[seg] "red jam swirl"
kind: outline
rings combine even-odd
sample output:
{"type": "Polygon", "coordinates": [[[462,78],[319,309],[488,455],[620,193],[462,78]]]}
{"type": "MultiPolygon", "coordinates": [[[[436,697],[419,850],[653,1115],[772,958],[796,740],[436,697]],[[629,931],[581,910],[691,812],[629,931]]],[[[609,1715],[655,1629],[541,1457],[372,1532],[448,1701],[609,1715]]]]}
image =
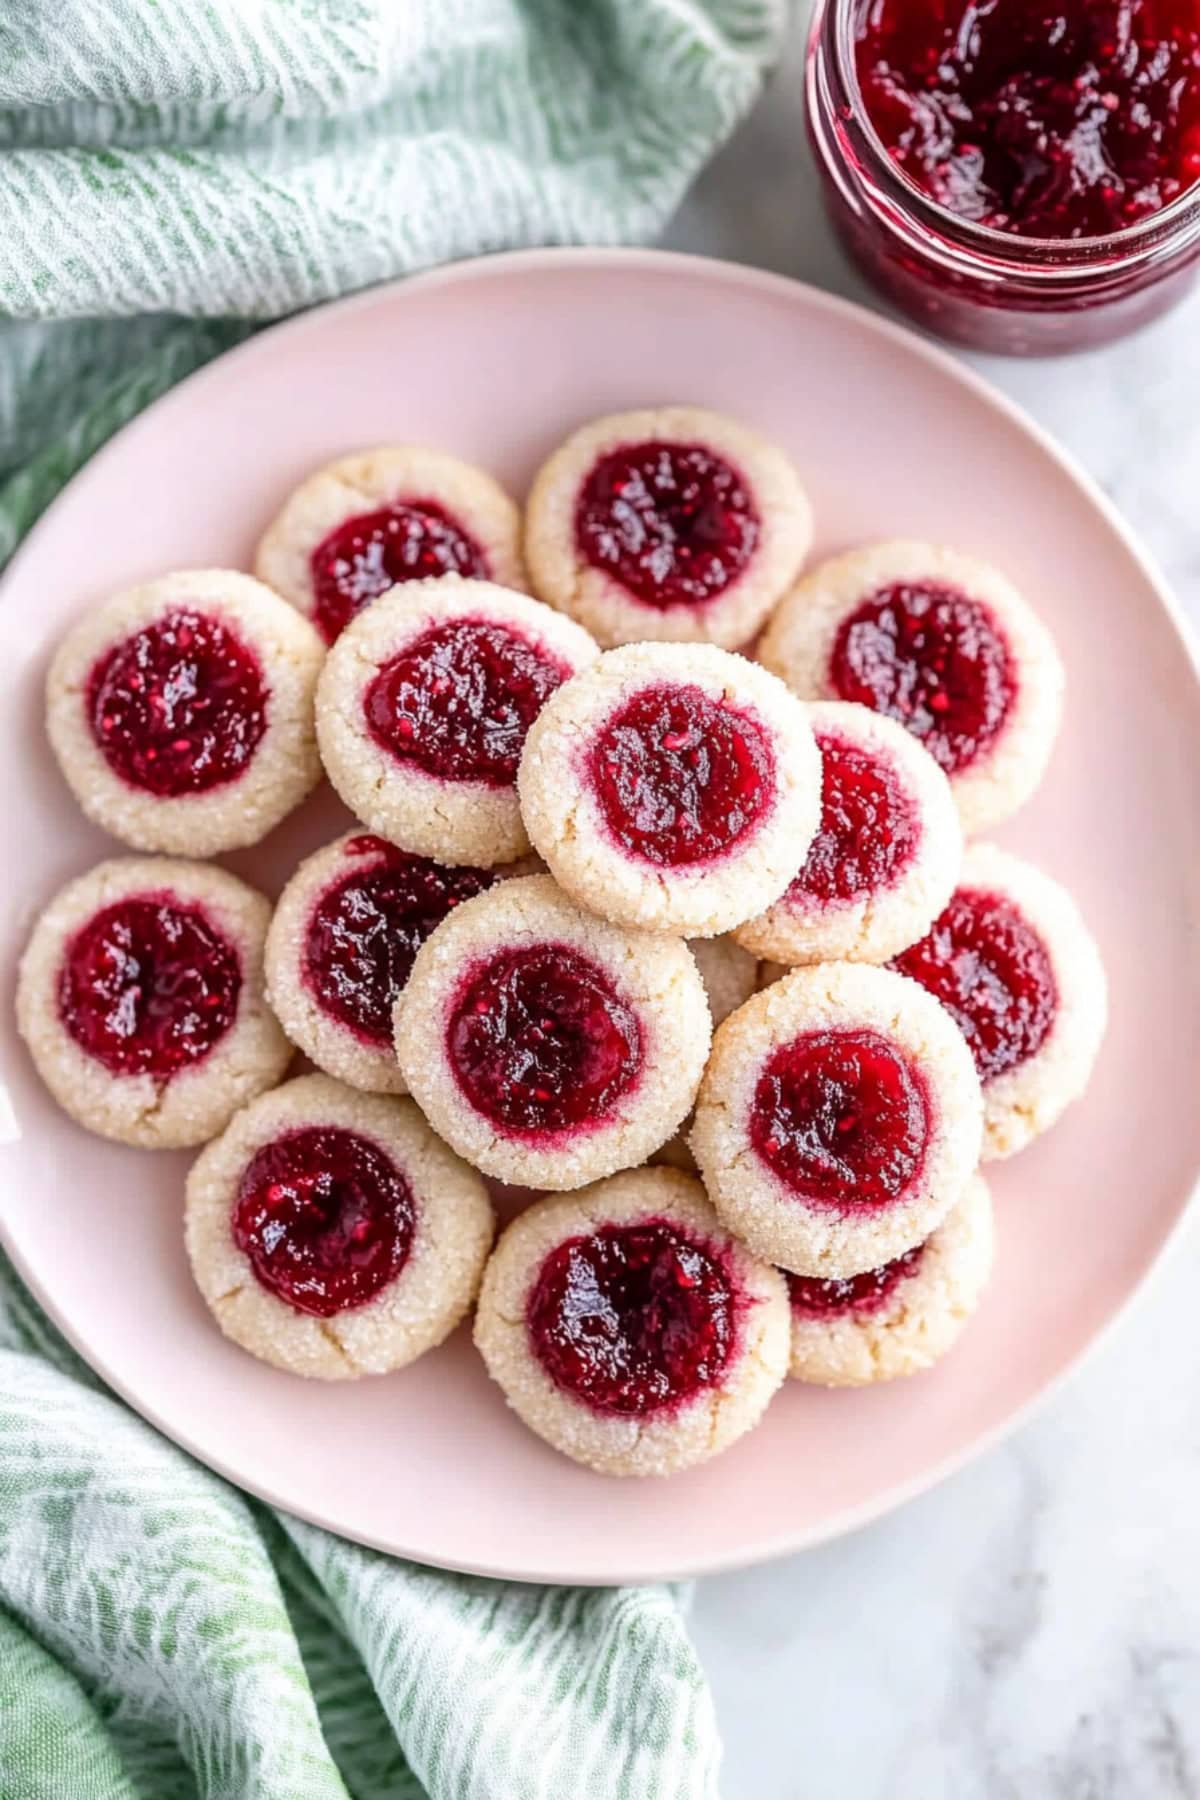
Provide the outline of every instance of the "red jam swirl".
{"type": "Polygon", "coordinates": [[[268,688],[257,657],[229,625],[212,615],[180,607],[112,646],[94,665],[88,681],[86,705],[93,738],[114,774],[131,785],[161,798],[205,792],[237,779],[250,761],[266,729],[268,688]]]}
{"type": "Polygon", "coordinates": [[[578,553],[590,565],[609,574],[642,604],[662,610],[680,606],[701,606],[719,597],[746,568],[759,542],[761,525],[747,484],[735,468],[706,446],[653,441],[620,448],[597,460],[582,486],[576,506],[575,535],[578,553]]]}
{"type": "Polygon", "coordinates": [[[896,1258],[874,1269],[841,1279],[802,1277],[788,1272],[786,1277],[793,1314],[801,1318],[827,1320],[845,1316],[864,1317],[881,1310],[901,1283],[917,1273],[923,1259],[925,1244],[920,1244],[896,1258]]]}
{"type": "Polygon", "coordinates": [[[450,782],[478,782],[494,787],[512,786],[528,729],[548,698],[573,671],[506,624],[484,618],[457,618],[428,628],[379,669],[362,697],[364,716],[374,741],[399,761],[412,763],[428,775],[450,782]]]}
{"type": "Polygon", "coordinates": [[[769,1169],[803,1201],[851,1213],[880,1210],[903,1196],[922,1165],[930,1130],[929,1109],[922,1079],[896,1046],[878,1033],[864,1028],[809,1031],[778,1047],[767,1060],[757,1082],[748,1120],[750,1144],[769,1169]]]}
{"type": "Polygon", "coordinates": [[[920,982],[947,1008],[969,1043],[981,1081],[989,1081],[1024,1062],[1041,1048],[1053,1024],[1059,993],[1046,944],[1013,903],[1001,895],[960,887],[925,937],[894,960],[892,967],[920,982]]]}
{"type": "Polygon", "coordinates": [[[657,866],[683,866],[724,856],[757,825],[774,797],[774,756],[765,730],[751,715],[693,685],[662,682],[638,690],[606,720],[595,734],[589,757],[589,775],[609,832],[628,853],[657,866]]]}
{"type": "Polygon", "coordinates": [[[739,1296],[725,1259],[668,1218],[653,1218],[627,1224],[611,1224],[559,1244],[545,1257],[527,1301],[526,1318],[529,1341],[538,1361],[561,1390],[600,1413],[634,1418],[679,1405],[719,1381],[735,1348],[739,1296]]]}
{"type": "Polygon", "coordinates": [[[1050,5],[1031,0],[868,0],[859,13],[855,66],[866,112],[890,156],[929,197],[964,219],[1031,238],[1061,240],[1112,234],[1157,212],[1200,178],[1200,17],[1193,0],[1086,0],[1050,5]]]}
{"type": "Polygon", "coordinates": [[[948,774],[962,773],[990,749],[1004,726],[1016,696],[1016,664],[998,623],[985,605],[956,590],[934,582],[892,584],[869,597],[842,622],[834,640],[829,677],[839,698],[868,706],[906,726],[948,774]]]}
{"type": "Polygon", "coordinates": [[[486,559],[474,537],[438,503],[427,499],[405,499],[381,509],[344,520],[311,552],[310,567],[314,597],[314,622],[330,644],[361,609],[396,584],[452,574],[485,580],[491,573],[486,559]]]}
{"type": "Polygon", "coordinates": [[[461,1090],[472,1106],[504,1133],[537,1139],[603,1124],[616,1102],[636,1084],[643,1062],[642,1032],[635,1012],[617,992],[606,971],[567,944],[547,943],[496,952],[470,973],[454,999],[446,1031],[446,1053],[461,1090]]]}
{"type": "Polygon", "coordinates": [[[785,902],[852,903],[865,895],[883,891],[898,879],[914,857],[921,832],[912,799],[892,762],[883,753],[873,752],[827,731],[815,734],[822,758],[822,804],[820,825],[800,871],[787,890],[785,902]]]}
{"type": "Polygon", "coordinates": [[[303,951],[303,977],[324,1010],[372,1048],[391,1044],[393,1006],[407,981],[419,947],[454,906],[491,886],[495,872],[466,866],[452,867],[404,852],[376,837],[362,834],[347,841],[344,853],[357,865],[323,891],[309,915],[303,951]]]}
{"type": "Polygon", "coordinates": [[[312,1126],[289,1132],[256,1150],[242,1173],[232,1213],[232,1234],[262,1286],[295,1310],[323,1318],[365,1304],[401,1272],[410,1253],[417,1209],[409,1181],[380,1145],[356,1133],[335,1126],[312,1126]]]}
{"type": "Polygon", "coordinates": [[[95,913],[67,943],[58,981],[58,1009],[62,1024],[78,1047],[115,1076],[148,1076],[160,1085],[207,1056],[235,1023],[242,982],[240,956],[200,907],[178,900],[167,892],[129,896],[95,913]]]}

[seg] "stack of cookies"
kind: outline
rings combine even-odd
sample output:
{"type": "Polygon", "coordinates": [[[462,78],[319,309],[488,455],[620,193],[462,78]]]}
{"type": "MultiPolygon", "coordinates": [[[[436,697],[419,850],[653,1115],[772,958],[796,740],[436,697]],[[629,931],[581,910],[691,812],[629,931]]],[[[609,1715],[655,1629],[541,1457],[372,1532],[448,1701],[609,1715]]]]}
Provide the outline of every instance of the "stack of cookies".
{"type": "Polygon", "coordinates": [[[1048,875],[973,837],[1011,815],[1039,785],[1059,728],[1063,673],[1049,633],[1005,576],[969,555],[917,541],[877,543],[802,572],[813,530],[803,483],[785,454],[736,421],[691,407],[610,416],[580,429],[544,463],[522,513],[489,475],[437,451],[383,448],[323,468],[291,495],[259,544],[255,576],[216,569],[170,574],[95,607],[62,643],[48,677],[48,734],[64,775],[86,814],[132,850],[68,884],[41,914],[20,969],[19,1023],[44,1082],[81,1125],[130,1145],[204,1147],[187,1177],[186,1242],[198,1286],[223,1331],[252,1354],[301,1375],[334,1379],[395,1371],[442,1341],[475,1305],[475,1344],[524,1423],[565,1454],[608,1474],[666,1474],[714,1455],[755,1424],[785,1378],[847,1387],[924,1370],[949,1348],[979,1302],[991,1268],[994,1218],[980,1163],[1018,1152],[1084,1090],[1104,1030],[1105,990],[1099,956],[1070,896],[1048,875]],[[325,775],[354,822],[297,868],[275,904],[209,859],[261,840],[325,775]],[[491,1181],[535,1193],[495,1242],[491,1181]],[[283,1079],[297,1049],[317,1071],[283,1079]]]}

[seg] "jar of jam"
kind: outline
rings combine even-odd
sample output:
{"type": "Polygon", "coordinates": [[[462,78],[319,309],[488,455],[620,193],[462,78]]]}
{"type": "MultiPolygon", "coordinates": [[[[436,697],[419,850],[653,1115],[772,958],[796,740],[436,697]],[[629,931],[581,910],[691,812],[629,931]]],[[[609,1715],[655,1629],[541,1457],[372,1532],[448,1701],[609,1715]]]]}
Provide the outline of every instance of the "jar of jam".
{"type": "Polygon", "coordinates": [[[850,253],[876,285],[931,332],[983,350],[1038,354],[1106,343],[1167,310],[1191,284],[1200,254],[1200,0],[818,0],[805,75],[808,125],[831,216],[850,253]]]}

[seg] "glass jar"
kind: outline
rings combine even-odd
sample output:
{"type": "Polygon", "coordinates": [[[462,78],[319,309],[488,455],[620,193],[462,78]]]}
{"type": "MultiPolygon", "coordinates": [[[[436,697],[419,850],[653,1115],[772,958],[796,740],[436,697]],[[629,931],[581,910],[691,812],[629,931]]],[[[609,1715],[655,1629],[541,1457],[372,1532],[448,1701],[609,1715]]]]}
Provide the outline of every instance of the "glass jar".
{"type": "Polygon", "coordinates": [[[1018,236],[958,217],[925,194],[891,158],[867,117],[856,74],[855,35],[864,0],[817,0],[806,66],[806,120],[831,219],[852,257],[878,288],[931,333],[985,351],[1039,355],[1096,346],[1131,331],[1173,306],[1192,283],[1200,256],[1200,183],[1192,186],[1161,210],[1108,236],[1057,240],[1018,236]]]}

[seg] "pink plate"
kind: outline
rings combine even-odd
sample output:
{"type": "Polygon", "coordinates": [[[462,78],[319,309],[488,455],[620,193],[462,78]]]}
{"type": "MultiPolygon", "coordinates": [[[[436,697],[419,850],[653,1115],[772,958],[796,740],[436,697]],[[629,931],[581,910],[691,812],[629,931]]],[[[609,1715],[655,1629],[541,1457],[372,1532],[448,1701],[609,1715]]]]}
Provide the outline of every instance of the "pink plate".
{"type": "MultiPolygon", "coordinates": [[[[4,1006],[0,1054],[14,1124],[1,1154],[3,1239],[39,1299],[96,1370],[161,1430],[246,1489],[345,1535],[428,1563],[524,1579],[605,1583],[715,1570],[810,1544],[880,1512],[935,1480],[1011,1423],[1089,1345],[1136,1288],[1180,1216],[1200,1160],[1200,982],[1190,936],[1200,912],[1200,715],[1196,679],[1169,596],[1099,494],[1005,401],[926,344],[850,305],[772,275],[667,254],[580,251],[498,256],[414,279],[308,314],[234,351],[156,404],[87,466],[33,533],[3,585],[0,619],[5,780],[3,957],[8,974],[38,910],[61,882],[115,849],[81,819],[45,747],[40,696],[48,652],[70,620],[116,586],[186,564],[247,566],[256,537],[289,488],[318,463],[356,448],[403,439],[443,446],[490,467],[518,493],[555,440],[594,413],[660,402],[699,402],[743,416],[792,451],[814,496],[822,553],[892,533],[946,539],[1005,566],[1051,622],[1070,672],[1067,724],[1043,790],[1002,837],[1072,886],[1099,938],[1113,985],[1111,1030],[1090,1092],[1051,1135],[994,1175],[1001,1243],[996,1282],[960,1349],[931,1375],[857,1395],[787,1388],[757,1431],[713,1465],[668,1482],[617,1482],[578,1469],[525,1432],[487,1381],[465,1334],[406,1372],[349,1386],[306,1383],[258,1364],[218,1335],[188,1278],[179,1226],[185,1158],[110,1147],[70,1125],[39,1087],[4,1006]]],[[[275,890],[298,850],[332,834],[332,803],[319,802],[237,866],[275,890]]]]}

